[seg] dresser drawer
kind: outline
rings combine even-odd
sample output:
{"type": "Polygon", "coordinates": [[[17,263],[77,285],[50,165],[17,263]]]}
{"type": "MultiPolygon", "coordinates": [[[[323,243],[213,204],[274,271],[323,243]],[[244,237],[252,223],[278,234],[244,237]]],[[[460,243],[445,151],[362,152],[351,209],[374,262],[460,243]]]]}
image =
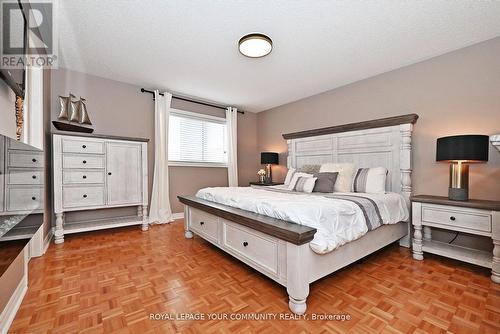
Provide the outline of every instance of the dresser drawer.
{"type": "Polygon", "coordinates": [[[7,141],[8,145],[8,149],[16,150],[20,150],[31,151],[37,152],[33,147],[29,145],[22,142],[18,141],[14,139],[10,139],[7,141]]]}
{"type": "Polygon", "coordinates": [[[44,165],[43,158],[43,152],[19,151],[8,151],[8,167],[23,167],[42,168],[44,165]]]}
{"type": "Polygon", "coordinates": [[[87,140],[66,139],[62,139],[62,151],[65,153],[83,153],[100,154],[104,154],[104,142],[99,142],[87,140]]]}
{"type": "Polygon", "coordinates": [[[441,225],[445,227],[458,227],[476,231],[491,232],[491,214],[468,210],[468,212],[464,210],[456,210],[440,206],[432,206],[422,205],[422,222],[432,223],[435,226],[441,225]]]}
{"type": "Polygon", "coordinates": [[[104,156],[94,155],[83,155],[63,154],[63,168],[104,168],[105,164],[104,160],[104,156]]]}
{"type": "Polygon", "coordinates": [[[233,253],[237,256],[250,261],[254,265],[267,271],[275,275],[278,275],[278,240],[255,231],[229,223],[223,222],[223,232],[222,247],[233,253]]]}
{"type": "Polygon", "coordinates": [[[93,207],[98,206],[103,206],[105,202],[104,201],[104,187],[64,187],[62,196],[63,202],[63,208],[93,207]]]}
{"type": "Polygon", "coordinates": [[[190,208],[190,229],[194,232],[215,243],[218,243],[218,226],[219,226],[217,217],[209,214],[202,211],[190,208]]]}
{"type": "Polygon", "coordinates": [[[10,168],[7,174],[7,184],[14,185],[43,185],[43,180],[44,174],[42,169],[38,170],[14,169],[10,168]]]}
{"type": "Polygon", "coordinates": [[[96,171],[90,170],[86,171],[74,170],[63,170],[63,184],[103,184],[105,179],[105,175],[104,171],[96,171]]]}
{"type": "Polygon", "coordinates": [[[7,211],[29,211],[42,209],[44,201],[43,194],[43,188],[39,187],[7,187],[7,196],[6,207],[7,211]]]}

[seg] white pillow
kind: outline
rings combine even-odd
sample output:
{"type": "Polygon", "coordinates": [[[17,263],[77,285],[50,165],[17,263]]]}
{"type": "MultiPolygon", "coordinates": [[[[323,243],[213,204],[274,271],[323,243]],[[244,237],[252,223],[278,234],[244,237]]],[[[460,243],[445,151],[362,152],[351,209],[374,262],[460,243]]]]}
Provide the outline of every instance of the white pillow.
{"type": "Polygon", "coordinates": [[[288,171],[284,181],[284,185],[289,185],[291,181],[294,174],[295,174],[296,170],[295,168],[291,168],[289,169],[288,170],[288,171]]]}
{"type": "Polygon", "coordinates": [[[354,169],[354,165],[351,163],[326,163],[321,165],[320,173],[327,172],[337,172],[338,176],[334,186],[334,192],[351,192],[353,180],[354,169]]]}
{"type": "Polygon", "coordinates": [[[315,177],[299,177],[295,185],[294,190],[298,192],[312,193],[313,189],[314,189],[317,178],[315,177]]]}
{"type": "Polygon", "coordinates": [[[295,172],[288,186],[288,190],[294,190],[296,184],[299,177],[313,177],[313,174],[304,173],[300,172],[295,172]]]}
{"type": "Polygon", "coordinates": [[[354,192],[375,193],[385,193],[386,180],[388,172],[386,168],[382,167],[376,167],[374,168],[359,168],[356,173],[354,177],[353,184],[353,188],[354,192]]]}

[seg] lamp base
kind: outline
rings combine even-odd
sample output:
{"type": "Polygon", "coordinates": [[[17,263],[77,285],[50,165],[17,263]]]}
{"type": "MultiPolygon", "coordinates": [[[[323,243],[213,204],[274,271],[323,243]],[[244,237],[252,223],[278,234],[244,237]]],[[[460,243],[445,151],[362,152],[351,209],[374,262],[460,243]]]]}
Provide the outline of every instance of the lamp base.
{"type": "Polygon", "coordinates": [[[448,191],[448,197],[450,200],[461,201],[468,201],[469,198],[468,193],[468,189],[466,188],[449,188],[448,191]]]}

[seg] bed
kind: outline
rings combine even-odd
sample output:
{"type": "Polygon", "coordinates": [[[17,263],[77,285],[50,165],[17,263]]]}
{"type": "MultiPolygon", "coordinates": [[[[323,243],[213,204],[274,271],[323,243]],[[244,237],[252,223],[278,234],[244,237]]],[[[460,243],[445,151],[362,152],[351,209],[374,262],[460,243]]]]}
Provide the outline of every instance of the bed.
{"type": "MultiPolygon", "coordinates": [[[[409,247],[409,225],[407,220],[383,225],[367,232],[362,236],[352,241],[335,245],[334,250],[322,253],[316,249],[315,236],[321,228],[293,223],[287,216],[279,215],[287,211],[278,211],[274,216],[267,212],[253,211],[241,204],[239,209],[231,200],[224,204],[215,202],[212,195],[202,196],[179,196],[179,200],[185,205],[185,238],[192,238],[194,234],[206,240],[282,285],[286,287],[289,298],[289,309],[296,314],[304,314],[309,293],[309,284],[346,266],[368,255],[389,244],[399,241],[401,246],[409,247]],[[275,218],[284,217],[289,220],[275,218]]],[[[406,115],[287,134],[282,135],[287,140],[288,148],[287,167],[299,168],[305,165],[333,162],[351,162],[360,167],[385,167],[388,171],[386,183],[386,191],[401,195],[408,210],[411,191],[411,137],[413,126],[419,116],[414,114],[406,115]]],[[[257,197],[264,196],[261,204],[265,202],[265,193],[273,190],[253,189],[247,188],[257,197]]],[[[219,192],[227,192],[223,198],[228,198],[231,192],[229,188],[219,192]]]]}

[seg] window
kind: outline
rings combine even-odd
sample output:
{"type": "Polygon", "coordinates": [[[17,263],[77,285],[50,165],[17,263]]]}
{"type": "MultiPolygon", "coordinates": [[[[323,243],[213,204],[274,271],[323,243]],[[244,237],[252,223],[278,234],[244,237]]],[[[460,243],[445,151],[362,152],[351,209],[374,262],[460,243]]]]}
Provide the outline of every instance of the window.
{"type": "Polygon", "coordinates": [[[169,124],[169,140],[168,147],[169,165],[205,166],[222,167],[227,167],[226,136],[226,122],[224,118],[217,117],[182,111],[174,111],[170,113],[169,124]]]}

